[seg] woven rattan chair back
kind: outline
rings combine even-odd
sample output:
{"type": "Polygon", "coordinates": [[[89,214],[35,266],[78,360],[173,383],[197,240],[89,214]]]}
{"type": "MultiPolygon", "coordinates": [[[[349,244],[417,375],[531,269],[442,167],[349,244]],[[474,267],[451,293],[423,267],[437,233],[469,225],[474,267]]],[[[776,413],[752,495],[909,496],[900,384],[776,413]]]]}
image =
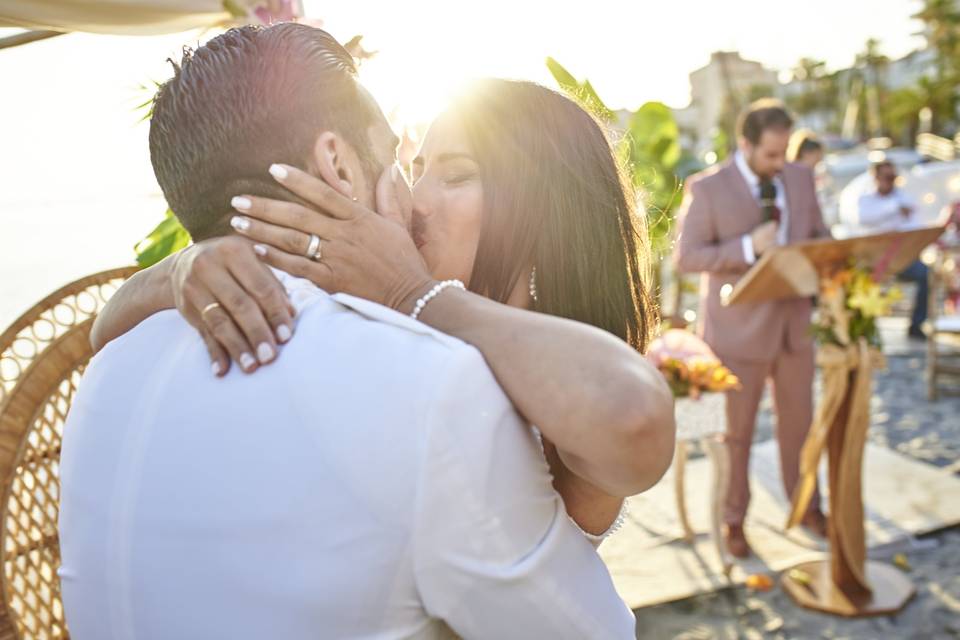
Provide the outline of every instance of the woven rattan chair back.
{"type": "Polygon", "coordinates": [[[0,546],[2,597],[0,612],[0,640],[15,639],[42,640],[68,638],[56,571],[60,562],[57,526],[59,507],[59,463],[63,425],[84,368],[92,354],[88,338],[93,319],[120,284],[137,270],[134,266],[96,273],[63,287],[35,305],[0,335],[0,477],[3,486],[0,500],[0,546]]]}

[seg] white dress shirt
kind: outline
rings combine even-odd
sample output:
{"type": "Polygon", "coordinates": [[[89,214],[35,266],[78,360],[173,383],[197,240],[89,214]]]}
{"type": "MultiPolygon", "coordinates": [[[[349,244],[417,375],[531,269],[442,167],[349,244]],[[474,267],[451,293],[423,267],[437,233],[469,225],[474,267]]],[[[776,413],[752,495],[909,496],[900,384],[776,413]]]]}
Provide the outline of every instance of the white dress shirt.
{"type": "Polygon", "coordinates": [[[531,429],[519,418],[476,349],[382,306],[345,295],[330,296],[305,281],[282,275],[298,311],[297,333],[275,363],[247,376],[234,367],[224,379],[212,377],[202,341],[174,310],[157,314],[106,347],[89,365],[66,423],[62,457],[61,575],[66,619],[75,640],[307,639],[326,638],[445,638],[454,632],[466,638],[633,638],[635,622],[596,552],[567,518],[531,429]]]}
{"type": "MultiPolygon", "coordinates": [[[[772,182],[776,189],[776,205],[780,211],[781,217],[777,232],[777,242],[781,245],[787,244],[788,236],[788,221],[789,213],[784,186],[780,176],[774,176],[772,182]]],[[[744,178],[751,193],[757,201],[761,203],[760,186],[760,179],[751,169],[741,151],[736,151],[734,161],[741,174],[744,178]]],[[[746,233],[742,238],[742,245],[745,259],[747,263],[752,264],[757,260],[751,235],[746,233]]]]}
{"type": "Polygon", "coordinates": [[[915,218],[916,204],[912,197],[902,189],[896,188],[886,195],[880,194],[875,187],[862,194],[858,199],[856,227],[863,233],[870,234],[907,230],[918,226],[915,218]],[[907,216],[902,214],[901,207],[905,207],[911,210],[907,216]]]}

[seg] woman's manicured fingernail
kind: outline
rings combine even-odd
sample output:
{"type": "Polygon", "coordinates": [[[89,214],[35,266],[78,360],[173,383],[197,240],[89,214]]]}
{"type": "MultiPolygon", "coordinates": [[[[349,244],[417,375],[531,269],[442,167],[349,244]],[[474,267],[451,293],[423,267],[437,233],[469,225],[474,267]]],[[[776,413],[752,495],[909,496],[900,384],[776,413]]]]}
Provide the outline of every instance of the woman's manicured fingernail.
{"type": "Polygon", "coordinates": [[[282,343],[286,343],[290,340],[292,336],[292,331],[287,325],[283,324],[278,327],[276,331],[278,340],[282,343]]]}
{"type": "Polygon", "coordinates": [[[245,371],[249,371],[253,369],[256,365],[256,361],[252,355],[248,353],[243,353],[240,357],[240,362],[241,368],[245,371]]]}
{"type": "Polygon", "coordinates": [[[231,205],[236,209],[244,211],[251,209],[252,205],[252,201],[248,198],[240,196],[236,196],[231,199],[231,205]]]}
{"type": "Polygon", "coordinates": [[[269,171],[272,176],[280,182],[288,177],[288,173],[287,169],[283,166],[279,164],[274,164],[270,166],[269,171]]]}
{"type": "Polygon", "coordinates": [[[222,366],[218,361],[214,361],[211,366],[212,373],[216,376],[220,376],[222,372],[222,366]]]}
{"type": "Polygon", "coordinates": [[[242,216],[233,216],[230,221],[231,226],[237,231],[242,233],[247,231],[250,227],[250,220],[242,216]]]}
{"type": "Polygon", "coordinates": [[[268,251],[266,246],[262,244],[253,244],[253,250],[258,256],[262,257],[266,257],[268,251]]]}
{"type": "Polygon", "coordinates": [[[257,355],[261,364],[266,364],[273,360],[276,354],[274,348],[268,343],[264,342],[257,346],[257,355]]]}

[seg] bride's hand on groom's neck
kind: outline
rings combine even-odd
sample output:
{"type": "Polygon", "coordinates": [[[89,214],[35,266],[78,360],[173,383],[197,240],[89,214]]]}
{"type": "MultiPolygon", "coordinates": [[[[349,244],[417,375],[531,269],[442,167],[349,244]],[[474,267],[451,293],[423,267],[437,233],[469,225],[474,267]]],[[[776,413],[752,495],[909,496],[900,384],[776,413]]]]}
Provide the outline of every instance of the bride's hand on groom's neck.
{"type": "Polygon", "coordinates": [[[409,189],[397,169],[389,166],[374,188],[378,212],[371,211],[355,200],[342,195],[321,180],[287,165],[274,165],[269,173],[301,201],[283,201],[238,194],[231,202],[239,214],[230,221],[238,236],[209,239],[182,251],[166,270],[165,277],[177,309],[201,334],[209,352],[214,373],[223,376],[234,361],[248,374],[279,356],[278,345],[293,337],[293,311],[284,289],[267,265],[309,280],[331,293],[343,291],[409,313],[414,301],[434,284],[407,231],[411,203],[409,189]]]}
{"type": "Polygon", "coordinates": [[[256,250],[264,262],[290,274],[308,279],[330,293],[348,293],[409,314],[412,309],[411,299],[415,300],[434,284],[423,258],[417,250],[407,227],[412,206],[409,188],[395,165],[388,167],[380,177],[374,189],[376,212],[363,205],[359,198],[348,198],[319,178],[288,165],[274,165],[270,170],[271,175],[297,198],[298,202],[243,195],[234,199],[233,204],[240,214],[231,222],[238,232],[256,242],[256,250]]]}
{"type": "Polygon", "coordinates": [[[203,338],[212,361],[211,368],[216,375],[225,375],[233,360],[245,372],[250,373],[275,359],[278,353],[278,345],[292,338],[294,310],[283,286],[276,277],[257,257],[249,240],[235,236],[210,239],[184,249],[168,270],[169,284],[176,307],[188,322],[198,330],[203,338]]]}
{"type": "Polygon", "coordinates": [[[273,360],[278,353],[277,344],[291,339],[293,324],[293,309],[282,286],[270,271],[255,256],[250,241],[237,237],[220,237],[195,244],[134,275],[118,290],[94,321],[90,338],[95,353],[108,342],[124,334],[155,313],[175,307],[202,336],[210,357],[213,374],[223,376],[234,360],[247,373],[273,360]]]}

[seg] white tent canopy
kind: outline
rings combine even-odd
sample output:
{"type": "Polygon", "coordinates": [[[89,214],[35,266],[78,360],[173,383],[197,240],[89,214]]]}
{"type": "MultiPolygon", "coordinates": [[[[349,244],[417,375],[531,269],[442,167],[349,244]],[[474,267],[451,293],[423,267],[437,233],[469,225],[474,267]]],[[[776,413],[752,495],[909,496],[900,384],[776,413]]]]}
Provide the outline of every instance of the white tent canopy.
{"type": "Polygon", "coordinates": [[[5,0],[0,6],[0,27],[19,27],[34,30],[64,32],[78,31],[107,34],[148,35],[179,32],[197,28],[213,27],[238,22],[269,22],[273,20],[287,20],[302,15],[302,8],[297,0],[28,0],[5,0]]]}

